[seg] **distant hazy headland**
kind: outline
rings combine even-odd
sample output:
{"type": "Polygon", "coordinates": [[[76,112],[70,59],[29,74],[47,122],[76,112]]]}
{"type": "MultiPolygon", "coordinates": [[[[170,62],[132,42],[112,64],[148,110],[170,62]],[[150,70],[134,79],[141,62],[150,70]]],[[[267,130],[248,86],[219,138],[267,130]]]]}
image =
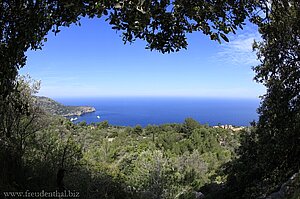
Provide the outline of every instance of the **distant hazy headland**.
{"type": "Polygon", "coordinates": [[[84,114],[94,112],[96,109],[94,107],[86,106],[66,106],[51,99],[47,97],[36,96],[35,98],[36,98],[38,106],[41,107],[47,112],[54,115],[58,115],[66,117],[71,116],[80,116],[84,114]]]}

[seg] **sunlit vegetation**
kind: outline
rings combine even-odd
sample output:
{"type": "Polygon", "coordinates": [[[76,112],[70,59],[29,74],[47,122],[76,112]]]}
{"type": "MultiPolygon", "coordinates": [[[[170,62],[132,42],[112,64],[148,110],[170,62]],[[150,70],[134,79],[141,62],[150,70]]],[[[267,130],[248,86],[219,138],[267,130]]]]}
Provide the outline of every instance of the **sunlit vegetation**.
{"type": "MultiPolygon", "coordinates": [[[[1,186],[3,190],[47,190],[52,191],[57,189],[66,190],[76,190],[84,197],[91,198],[193,198],[199,189],[207,184],[214,183],[221,184],[226,181],[226,176],[219,172],[220,167],[235,158],[235,150],[239,145],[240,132],[236,132],[222,128],[213,128],[199,123],[191,118],[187,118],[183,124],[166,124],[158,126],[148,126],[144,128],[138,125],[134,127],[111,126],[108,121],[87,125],[85,121],[75,125],[64,117],[51,115],[43,111],[35,101],[23,101],[33,110],[22,117],[19,122],[20,136],[16,135],[6,142],[6,144],[13,144],[15,140],[22,145],[14,145],[19,164],[12,167],[5,167],[7,171],[7,181],[2,181],[1,186]],[[59,179],[59,170],[64,172],[63,178],[59,179]],[[16,175],[14,179],[10,179],[11,175],[16,175]],[[28,125],[31,128],[25,129],[28,125]],[[31,122],[27,123],[31,118],[31,122]]],[[[36,99],[31,95],[33,87],[37,83],[23,80],[18,85],[29,89],[23,89],[21,98],[36,99]]]]}
{"type": "Polygon", "coordinates": [[[24,177],[25,181],[20,183],[28,189],[55,189],[57,171],[61,168],[65,169],[64,188],[76,190],[90,198],[97,198],[101,197],[114,198],[182,198],[193,197],[198,190],[206,184],[214,182],[219,184],[225,182],[226,177],[217,173],[220,166],[230,161],[235,155],[234,150],[238,145],[239,133],[219,128],[212,128],[206,125],[201,125],[197,122],[189,118],[182,124],[167,124],[159,126],[135,127],[121,127],[109,125],[107,121],[87,126],[84,122],[76,125],[63,118],[55,117],[49,117],[50,123],[42,130],[38,131],[28,139],[29,146],[22,158],[25,167],[28,171],[24,177]]]}

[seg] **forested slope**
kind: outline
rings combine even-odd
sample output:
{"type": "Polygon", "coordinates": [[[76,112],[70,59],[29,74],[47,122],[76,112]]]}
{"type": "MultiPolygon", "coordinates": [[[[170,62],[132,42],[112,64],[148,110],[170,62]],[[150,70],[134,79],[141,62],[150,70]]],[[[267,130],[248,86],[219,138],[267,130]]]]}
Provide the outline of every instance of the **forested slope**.
{"type": "Polygon", "coordinates": [[[82,115],[86,113],[94,112],[95,110],[95,108],[94,107],[84,106],[66,106],[54,100],[47,97],[41,96],[34,96],[35,99],[38,106],[39,106],[44,110],[49,113],[54,115],[67,116],[78,116],[82,115]]]}

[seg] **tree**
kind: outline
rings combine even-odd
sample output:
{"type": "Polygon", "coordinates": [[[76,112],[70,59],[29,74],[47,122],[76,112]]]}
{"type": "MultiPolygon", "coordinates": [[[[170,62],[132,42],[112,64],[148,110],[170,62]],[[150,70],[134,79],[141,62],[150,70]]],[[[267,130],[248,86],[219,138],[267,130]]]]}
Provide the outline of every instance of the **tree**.
{"type": "Polygon", "coordinates": [[[198,122],[195,120],[191,118],[186,118],[182,126],[182,131],[181,129],[182,133],[183,133],[187,136],[190,136],[191,135],[193,130],[194,130],[198,127],[200,126],[199,122],[198,122]]]}
{"type": "Polygon", "coordinates": [[[140,125],[136,125],[133,129],[133,133],[136,135],[141,135],[143,133],[143,129],[140,125]]]}
{"type": "Polygon", "coordinates": [[[274,1],[271,6],[270,20],[260,25],[260,28],[264,42],[255,46],[258,50],[258,57],[261,58],[261,65],[255,67],[256,75],[255,79],[266,86],[267,92],[263,97],[263,102],[259,110],[260,116],[257,130],[260,149],[260,159],[263,160],[262,165],[264,177],[276,183],[283,182],[287,177],[300,169],[300,136],[299,132],[300,122],[300,32],[300,3],[297,1],[274,1]]]}
{"type": "Polygon", "coordinates": [[[23,166],[25,171],[23,175],[23,181],[21,185],[24,190],[24,188],[38,191],[42,189],[49,190],[56,190],[60,191],[70,186],[71,182],[66,182],[72,173],[77,171],[82,160],[82,144],[77,140],[78,138],[74,135],[74,131],[67,130],[67,123],[61,123],[58,118],[47,118],[52,121],[50,125],[28,137],[28,146],[23,157],[23,166]]]}
{"type": "Polygon", "coordinates": [[[141,152],[138,156],[132,163],[133,171],[127,175],[127,181],[134,187],[137,192],[140,192],[142,198],[157,199],[170,198],[174,198],[174,194],[172,188],[172,183],[175,183],[171,179],[174,172],[174,168],[172,171],[172,166],[170,161],[164,155],[161,150],[146,150],[141,152]]]}
{"type": "Polygon", "coordinates": [[[97,126],[100,128],[102,128],[106,129],[110,126],[108,121],[106,120],[103,121],[99,123],[97,123],[97,126]]]}
{"type": "Polygon", "coordinates": [[[1,177],[0,186],[3,182],[4,185],[13,182],[17,182],[21,179],[22,163],[22,158],[28,145],[28,138],[47,125],[44,112],[35,104],[35,99],[32,95],[38,91],[40,83],[31,79],[28,77],[20,76],[15,84],[15,91],[6,96],[7,102],[1,111],[0,126],[0,144],[1,174],[0,172],[1,177]]]}
{"type": "Polygon", "coordinates": [[[269,163],[268,168],[273,169],[279,166],[283,169],[289,168],[293,170],[300,167],[299,156],[300,158],[300,136],[299,132],[300,122],[300,35],[300,3],[297,1],[274,1],[271,6],[271,11],[269,21],[264,23],[260,24],[260,32],[264,41],[254,46],[258,51],[258,56],[261,60],[261,64],[254,68],[256,75],[255,79],[266,86],[267,92],[263,97],[263,102],[259,110],[260,116],[258,126],[259,139],[261,146],[267,150],[268,145],[271,144],[274,155],[286,158],[284,162],[274,157],[269,163]]]}
{"type": "Polygon", "coordinates": [[[297,1],[273,1],[268,5],[267,20],[258,17],[253,21],[258,25],[263,41],[255,43],[254,47],[261,62],[261,64],[253,68],[256,73],[255,80],[263,85],[267,88],[267,92],[262,98],[263,100],[258,111],[260,116],[255,131],[249,132],[244,135],[239,152],[240,157],[237,161],[233,174],[239,185],[239,192],[247,198],[256,198],[262,195],[273,191],[300,169],[300,82],[300,3],[297,1]]]}

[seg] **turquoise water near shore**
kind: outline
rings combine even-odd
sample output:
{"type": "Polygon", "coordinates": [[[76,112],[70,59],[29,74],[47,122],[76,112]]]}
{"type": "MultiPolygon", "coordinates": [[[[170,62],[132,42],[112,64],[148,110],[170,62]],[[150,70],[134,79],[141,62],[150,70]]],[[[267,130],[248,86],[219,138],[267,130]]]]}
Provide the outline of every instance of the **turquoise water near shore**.
{"type": "Polygon", "coordinates": [[[154,125],[158,125],[166,123],[182,123],[185,118],[191,117],[203,124],[215,125],[222,124],[230,124],[240,126],[248,126],[251,121],[259,119],[256,111],[259,105],[259,99],[225,99],[203,98],[190,98],[168,97],[164,98],[154,97],[113,97],[111,98],[105,97],[103,98],[56,98],[57,101],[65,105],[86,106],[92,106],[96,108],[96,112],[86,114],[78,117],[79,118],[75,122],[85,121],[88,123],[108,120],[110,124],[122,126],[133,126],[137,125],[146,126],[149,124],[154,125]]]}

